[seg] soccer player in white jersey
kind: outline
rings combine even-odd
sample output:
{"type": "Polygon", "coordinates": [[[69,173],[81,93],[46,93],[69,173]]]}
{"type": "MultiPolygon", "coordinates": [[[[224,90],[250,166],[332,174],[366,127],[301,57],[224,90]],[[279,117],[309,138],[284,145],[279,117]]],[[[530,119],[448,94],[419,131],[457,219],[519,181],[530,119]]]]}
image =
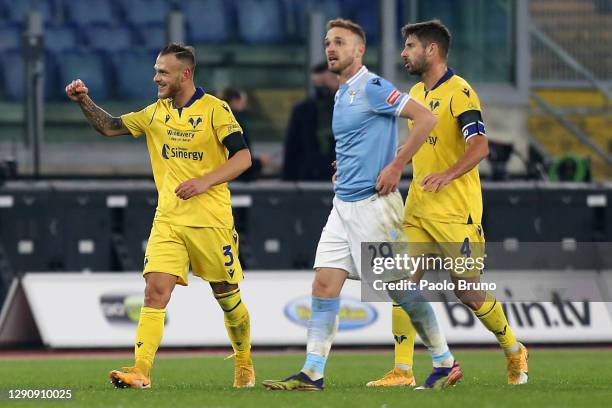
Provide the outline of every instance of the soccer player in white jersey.
{"type": "MultiPolygon", "coordinates": [[[[424,142],[436,124],[435,116],[425,107],[397,89],[386,80],[367,70],[362,61],[365,50],[365,34],[360,26],[348,20],[336,19],[328,22],[325,47],[329,69],[339,75],[340,87],[336,94],[332,125],[336,146],[336,161],[337,169],[333,207],[319,242],[314,267],[316,273],[312,288],[312,314],[309,321],[306,362],[300,372],[283,380],[267,380],[262,383],[267,389],[318,391],[324,388],[324,369],[337,326],[341,291],[345,279],[361,279],[361,242],[395,242],[401,234],[403,200],[397,189],[403,169],[424,142]],[[397,116],[415,121],[411,136],[401,149],[397,151],[397,116]]],[[[409,314],[420,336],[430,351],[435,368],[444,371],[445,382],[452,383],[461,377],[461,371],[449,350],[429,303],[406,298],[394,299],[409,314]]]]}

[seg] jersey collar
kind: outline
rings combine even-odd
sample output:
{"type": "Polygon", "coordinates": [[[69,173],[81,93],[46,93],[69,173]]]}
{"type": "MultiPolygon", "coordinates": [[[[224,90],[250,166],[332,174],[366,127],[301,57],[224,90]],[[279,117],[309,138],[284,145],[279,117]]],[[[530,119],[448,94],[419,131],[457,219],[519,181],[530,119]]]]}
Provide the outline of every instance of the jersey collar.
{"type": "MultiPolygon", "coordinates": [[[[429,92],[434,90],[445,82],[449,80],[453,75],[454,77],[454,71],[449,67],[446,72],[437,82],[432,88],[429,92]]],[[[424,91],[428,92],[427,90],[424,91]]]]}
{"type": "Polygon", "coordinates": [[[176,108],[174,105],[174,102],[172,102],[172,106],[179,111],[179,115],[180,117],[183,108],[187,108],[189,107],[199,99],[205,95],[205,91],[200,87],[196,87],[196,91],[195,92],[189,100],[184,106],[180,108],[176,108]]]}
{"type": "Polygon", "coordinates": [[[352,85],[360,78],[365,74],[369,71],[368,70],[364,64],[351,78],[347,81],[345,85],[347,86],[351,86],[352,85]]]}

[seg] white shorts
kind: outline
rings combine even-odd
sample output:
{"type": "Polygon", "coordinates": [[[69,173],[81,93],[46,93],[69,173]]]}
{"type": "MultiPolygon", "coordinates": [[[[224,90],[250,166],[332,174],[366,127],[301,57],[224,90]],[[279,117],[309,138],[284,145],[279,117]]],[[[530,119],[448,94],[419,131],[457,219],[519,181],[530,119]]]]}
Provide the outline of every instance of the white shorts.
{"type": "Polygon", "coordinates": [[[333,207],[321,235],[316,254],[314,268],[335,268],[347,271],[349,279],[361,279],[361,242],[386,242],[405,241],[402,230],[403,210],[403,201],[399,191],[384,196],[374,195],[364,200],[353,202],[345,202],[334,196],[333,207]]]}

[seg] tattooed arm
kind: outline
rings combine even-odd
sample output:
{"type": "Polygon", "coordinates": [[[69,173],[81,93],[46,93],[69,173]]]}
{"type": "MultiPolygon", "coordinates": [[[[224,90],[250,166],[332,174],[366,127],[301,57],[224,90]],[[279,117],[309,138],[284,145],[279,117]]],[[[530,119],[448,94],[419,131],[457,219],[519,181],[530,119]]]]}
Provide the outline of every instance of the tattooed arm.
{"type": "Polygon", "coordinates": [[[78,103],[88,122],[101,134],[108,137],[130,134],[120,117],[114,117],[95,104],[92,99],[88,96],[88,89],[81,80],[75,80],[66,86],[66,93],[71,100],[78,103]]]}

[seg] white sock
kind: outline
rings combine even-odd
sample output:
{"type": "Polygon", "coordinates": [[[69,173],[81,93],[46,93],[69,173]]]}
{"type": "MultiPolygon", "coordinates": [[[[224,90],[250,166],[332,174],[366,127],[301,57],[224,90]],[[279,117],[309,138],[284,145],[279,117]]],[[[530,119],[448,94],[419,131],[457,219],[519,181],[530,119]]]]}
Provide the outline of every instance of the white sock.
{"type": "Polygon", "coordinates": [[[407,364],[402,364],[396,363],[395,366],[396,369],[399,369],[404,371],[408,371],[412,369],[412,366],[407,364]]]}

